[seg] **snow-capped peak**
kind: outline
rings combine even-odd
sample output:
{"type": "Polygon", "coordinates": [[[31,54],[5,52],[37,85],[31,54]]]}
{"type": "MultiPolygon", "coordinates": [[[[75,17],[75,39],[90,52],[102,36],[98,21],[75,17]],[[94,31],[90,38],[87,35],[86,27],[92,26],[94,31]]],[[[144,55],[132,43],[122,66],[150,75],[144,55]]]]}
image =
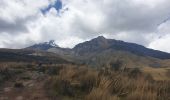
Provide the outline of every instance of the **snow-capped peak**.
{"type": "Polygon", "coordinates": [[[58,46],[55,42],[55,40],[51,40],[48,42],[43,43],[54,47],[58,47],[58,46]]]}

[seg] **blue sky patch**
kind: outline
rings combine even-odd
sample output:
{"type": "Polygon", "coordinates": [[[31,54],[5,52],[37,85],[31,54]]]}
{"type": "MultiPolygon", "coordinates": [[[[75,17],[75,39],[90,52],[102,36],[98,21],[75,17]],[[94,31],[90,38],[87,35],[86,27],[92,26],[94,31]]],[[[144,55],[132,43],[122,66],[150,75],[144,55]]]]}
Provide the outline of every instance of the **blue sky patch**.
{"type": "Polygon", "coordinates": [[[45,14],[52,8],[55,8],[57,11],[58,12],[61,10],[63,5],[61,0],[56,0],[54,4],[47,5],[49,6],[43,9],[41,9],[41,11],[44,15],[45,14]]]}

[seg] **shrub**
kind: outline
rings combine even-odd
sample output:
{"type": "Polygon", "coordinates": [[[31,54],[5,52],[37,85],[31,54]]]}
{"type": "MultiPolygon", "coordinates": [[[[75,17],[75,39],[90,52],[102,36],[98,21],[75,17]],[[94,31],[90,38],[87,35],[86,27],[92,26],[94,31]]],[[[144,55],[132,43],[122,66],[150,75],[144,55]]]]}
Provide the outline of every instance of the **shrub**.
{"type": "Polygon", "coordinates": [[[116,70],[114,71],[119,71],[121,68],[123,64],[123,62],[119,60],[118,60],[114,62],[112,62],[110,63],[111,69],[116,70]]]}
{"type": "Polygon", "coordinates": [[[23,88],[24,86],[22,82],[16,82],[14,85],[15,88],[23,88]]]}
{"type": "Polygon", "coordinates": [[[62,66],[52,66],[47,69],[47,74],[52,75],[58,75],[60,71],[62,68],[62,66]]]}

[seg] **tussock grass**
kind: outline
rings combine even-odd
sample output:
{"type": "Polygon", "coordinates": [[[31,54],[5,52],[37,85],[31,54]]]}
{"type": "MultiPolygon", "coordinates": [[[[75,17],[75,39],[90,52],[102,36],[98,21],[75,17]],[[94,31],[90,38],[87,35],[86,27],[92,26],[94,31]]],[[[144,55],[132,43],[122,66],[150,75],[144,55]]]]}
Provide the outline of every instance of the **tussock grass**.
{"type": "MultiPolygon", "coordinates": [[[[0,65],[0,83],[1,83],[20,73],[24,73],[27,70],[31,72],[32,71],[37,71],[37,73],[42,72],[46,75],[47,75],[47,80],[48,80],[45,85],[45,89],[50,99],[51,100],[56,100],[56,98],[60,100],[169,100],[170,98],[170,81],[166,80],[156,80],[150,75],[137,68],[116,68],[115,70],[114,66],[121,66],[119,65],[121,64],[112,64],[113,66],[109,67],[104,67],[100,69],[96,69],[90,68],[86,66],[70,65],[66,64],[60,65],[44,65],[37,67],[37,65],[32,64],[18,63],[14,63],[6,64],[4,63],[0,65]]],[[[19,87],[23,84],[17,83],[16,82],[16,87],[19,87]]],[[[166,74],[169,78],[169,70],[167,70],[165,76],[166,74]]],[[[157,68],[153,71],[160,72],[157,68]]]]}
{"type": "Polygon", "coordinates": [[[101,70],[92,69],[85,66],[78,67],[76,66],[65,66],[59,73],[58,75],[51,77],[51,78],[48,84],[48,89],[52,95],[57,97],[59,96],[64,97],[68,97],[72,100],[78,100],[76,99],[85,100],[168,100],[170,96],[170,82],[166,81],[156,81],[151,78],[153,77],[144,74],[139,70],[135,69],[127,70],[112,70],[108,68],[104,68],[101,70]]]}

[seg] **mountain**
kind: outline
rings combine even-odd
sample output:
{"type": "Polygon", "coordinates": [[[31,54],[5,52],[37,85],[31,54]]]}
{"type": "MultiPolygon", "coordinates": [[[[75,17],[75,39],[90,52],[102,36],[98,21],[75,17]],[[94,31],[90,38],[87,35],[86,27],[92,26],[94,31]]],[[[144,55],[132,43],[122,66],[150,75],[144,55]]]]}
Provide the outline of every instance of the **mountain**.
{"type": "Polygon", "coordinates": [[[32,49],[36,50],[34,49],[39,50],[47,50],[51,48],[55,48],[58,47],[57,43],[56,45],[54,40],[49,40],[51,41],[47,42],[36,44],[32,46],[25,48],[28,49],[32,49]]]}
{"type": "Polygon", "coordinates": [[[160,51],[151,49],[145,47],[134,43],[130,43],[118,40],[110,39],[106,39],[105,37],[101,36],[98,37],[89,41],[87,41],[83,43],[81,43],[75,46],[73,49],[77,55],[83,56],[88,54],[101,53],[99,52],[104,51],[110,49],[113,51],[123,51],[127,52],[140,56],[146,56],[162,59],[170,59],[170,54],[165,52],[160,51]]]}
{"type": "Polygon", "coordinates": [[[141,45],[136,44],[134,43],[130,43],[118,40],[112,39],[106,39],[105,37],[101,36],[98,37],[93,39],[92,40],[81,43],[80,43],[73,48],[72,49],[68,48],[64,48],[58,47],[59,46],[53,44],[53,42],[47,42],[34,45],[30,47],[27,48],[35,50],[41,50],[46,52],[50,52],[54,53],[62,58],[66,59],[68,61],[77,63],[81,64],[85,64],[96,67],[97,66],[106,65],[110,65],[108,64],[113,63],[119,60],[125,64],[129,67],[140,67],[144,66],[153,67],[163,67],[161,66],[167,67],[167,64],[164,63],[165,58],[166,59],[170,59],[170,54],[165,52],[160,51],[147,48],[141,45]]]}
{"type": "Polygon", "coordinates": [[[90,54],[94,54],[95,52],[95,54],[104,50],[108,49],[110,45],[109,41],[102,36],[100,36],[96,38],[89,41],[84,42],[77,45],[73,48],[73,50],[76,54],[77,55],[84,56],[82,55],[90,54]]]}

